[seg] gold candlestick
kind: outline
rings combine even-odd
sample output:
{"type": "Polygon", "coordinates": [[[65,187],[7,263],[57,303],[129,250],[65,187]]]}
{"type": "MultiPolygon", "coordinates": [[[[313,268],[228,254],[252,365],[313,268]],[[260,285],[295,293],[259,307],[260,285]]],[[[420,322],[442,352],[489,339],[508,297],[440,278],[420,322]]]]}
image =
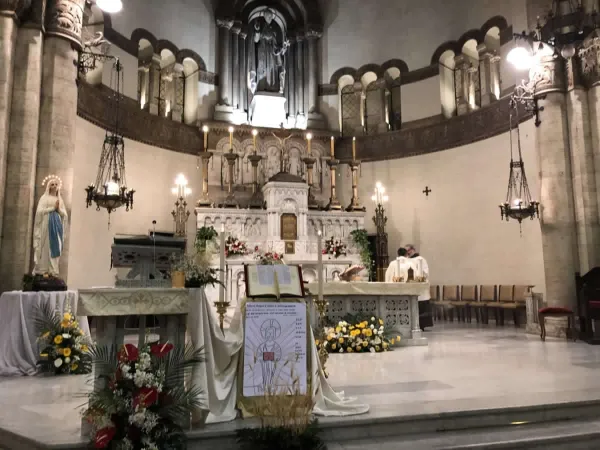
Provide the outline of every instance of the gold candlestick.
{"type": "Polygon", "coordinates": [[[197,202],[197,207],[213,207],[213,203],[209,195],[209,182],[208,178],[209,170],[209,162],[212,156],[212,153],[206,151],[202,152],[200,156],[202,161],[202,193],[201,197],[197,202]]]}
{"type": "Polygon", "coordinates": [[[346,211],[354,211],[365,212],[366,210],[365,206],[361,206],[358,195],[358,170],[360,166],[360,162],[354,159],[349,163],[352,173],[352,197],[350,205],[346,209],[346,211]]]}
{"type": "Polygon", "coordinates": [[[224,328],[224,317],[227,312],[229,305],[230,307],[230,302],[226,301],[215,301],[214,304],[217,310],[217,313],[219,317],[219,322],[221,331],[223,332],[224,328]]]}
{"type": "Polygon", "coordinates": [[[233,184],[234,168],[235,163],[239,156],[231,151],[228,153],[224,154],[228,164],[228,173],[229,177],[228,184],[228,194],[222,206],[228,208],[232,207],[236,208],[240,206],[239,205],[235,196],[234,188],[233,184]]]}
{"type": "Polygon", "coordinates": [[[258,165],[262,158],[262,156],[255,154],[253,154],[247,157],[252,166],[252,196],[250,200],[249,207],[255,209],[261,209],[264,203],[264,199],[262,193],[258,188],[258,165]]]}
{"type": "Polygon", "coordinates": [[[313,169],[316,159],[311,157],[305,157],[302,161],[306,164],[307,170],[307,183],[309,187],[308,204],[308,208],[312,210],[320,209],[320,205],[316,200],[312,191],[313,189],[313,169]]]}
{"type": "Polygon", "coordinates": [[[330,194],[330,199],[329,203],[326,207],[327,210],[341,210],[342,206],[337,198],[336,193],[336,171],[339,164],[339,160],[333,159],[326,161],[330,168],[331,185],[330,194]]]}
{"type": "Polygon", "coordinates": [[[326,377],[328,377],[328,374],[326,370],[326,363],[328,359],[328,352],[325,347],[324,343],[325,343],[327,337],[325,334],[325,316],[328,305],[329,305],[326,299],[314,299],[313,297],[313,302],[315,305],[319,314],[318,331],[316,339],[320,340],[320,345],[318,350],[318,354],[320,362],[326,377]]]}

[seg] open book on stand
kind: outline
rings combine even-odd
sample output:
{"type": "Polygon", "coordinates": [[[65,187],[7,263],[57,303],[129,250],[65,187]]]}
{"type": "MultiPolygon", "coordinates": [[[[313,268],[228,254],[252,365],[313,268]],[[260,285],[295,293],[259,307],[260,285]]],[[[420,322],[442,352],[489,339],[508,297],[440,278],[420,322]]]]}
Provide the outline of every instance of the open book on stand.
{"type": "Polygon", "coordinates": [[[283,298],[304,298],[305,294],[301,268],[296,265],[283,265],[244,265],[245,274],[246,296],[249,298],[266,297],[283,298]]]}

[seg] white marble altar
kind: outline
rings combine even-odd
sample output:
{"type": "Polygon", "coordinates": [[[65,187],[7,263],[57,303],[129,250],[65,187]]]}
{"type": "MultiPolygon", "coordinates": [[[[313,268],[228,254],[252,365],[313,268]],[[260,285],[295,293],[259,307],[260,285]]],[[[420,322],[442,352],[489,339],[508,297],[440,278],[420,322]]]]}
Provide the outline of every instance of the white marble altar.
{"type": "MultiPolygon", "coordinates": [[[[383,319],[385,327],[397,332],[402,336],[400,344],[404,346],[427,345],[427,340],[424,336],[419,324],[419,317],[418,300],[419,296],[428,293],[430,288],[429,283],[393,283],[371,282],[340,282],[336,283],[328,283],[323,286],[324,297],[329,303],[327,315],[330,320],[338,321],[348,314],[370,314],[383,319]]],[[[309,283],[307,286],[313,296],[318,290],[318,283],[309,283]]]]}

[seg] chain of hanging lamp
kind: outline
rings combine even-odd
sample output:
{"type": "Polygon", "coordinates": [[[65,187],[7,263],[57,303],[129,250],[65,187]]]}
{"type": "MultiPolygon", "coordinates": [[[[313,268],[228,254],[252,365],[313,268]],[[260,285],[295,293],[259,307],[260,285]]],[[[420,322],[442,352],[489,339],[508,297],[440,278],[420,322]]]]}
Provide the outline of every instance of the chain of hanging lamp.
{"type": "Polygon", "coordinates": [[[508,185],[505,203],[500,205],[501,219],[512,219],[517,220],[520,225],[524,219],[529,218],[532,220],[536,217],[539,217],[539,202],[533,200],[529,188],[525,171],[521,148],[521,142],[517,101],[511,97],[510,106],[509,125],[510,147],[510,168],[508,185]],[[514,160],[513,139],[513,109],[516,117],[517,153],[518,159],[514,160]]]}
{"type": "Polygon", "coordinates": [[[109,225],[111,212],[123,206],[128,210],[133,207],[133,196],[135,191],[127,188],[125,169],[124,139],[120,133],[120,113],[121,89],[123,82],[123,68],[118,58],[116,58],[111,73],[110,84],[115,96],[113,104],[114,129],[106,131],[95,183],[90,185],[86,189],[87,194],[86,205],[88,207],[95,203],[98,211],[102,208],[106,209],[109,214],[109,225]]]}

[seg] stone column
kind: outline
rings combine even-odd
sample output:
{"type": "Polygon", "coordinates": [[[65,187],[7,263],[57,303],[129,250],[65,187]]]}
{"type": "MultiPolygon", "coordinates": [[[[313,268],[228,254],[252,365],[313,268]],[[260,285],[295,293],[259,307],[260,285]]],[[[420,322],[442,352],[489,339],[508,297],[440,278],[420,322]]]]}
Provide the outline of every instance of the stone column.
{"type": "MultiPolygon", "coordinates": [[[[44,191],[42,184],[43,178],[50,174],[58,175],[62,180],[62,196],[68,211],[71,218],[73,174],[73,155],[75,148],[75,131],[77,116],[77,68],[73,63],[77,58],[77,51],[80,47],[81,25],[85,0],[52,0],[47,3],[46,24],[46,38],[44,42],[39,129],[38,156],[36,168],[35,201],[39,199],[44,191]]],[[[70,242],[69,225],[65,228],[66,240],[60,260],[60,276],[66,280],[68,275],[68,253],[70,242]]],[[[77,200],[83,202],[83,198],[77,200]]]]}
{"type": "Polygon", "coordinates": [[[491,69],[490,60],[492,56],[487,50],[486,44],[480,44],[477,48],[479,55],[480,86],[480,96],[481,106],[486,106],[490,104],[492,99],[491,86],[491,69]]]}
{"type": "Polygon", "coordinates": [[[303,60],[302,64],[303,68],[303,84],[304,88],[303,99],[303,110],[307,121],[308,121],[309,111],[309,61],[308,40],[305,35],[305,38],[302,44],[303,50],[303,60]]]}
{"type": "Polygon", "coordinates": [[[185,89],[185,80],[183,71],[184,69],[182,64],[176,63],[173,69],[173,95],[172,120],[179,122],[183,122],[183,118],[185,89]]]}
{"type": "Polygon", "coordinates": [[[455,81],[454,85],[455,89],[456,106],[457,110],[457,115],[463,115],[469,112],[468,96],[469,94],[468,85],[468,76],[467,71],[470,66],[463,55],[457,55],[455,58],[455,68],[454,73],[455,81]]]}
{"type": "Polygon", "coordinates": [[[495,53],[490,59],[490,88],[491,98],[494,100],[499,100],[502,94],[501,77],[501,57],[495,53]]]}
{"type": "Polygon", "coordinates": [[[314,30],[309,30],[307,33],[308,58],[308,100],[307,107],[309,116],[308,119],[309,120],[308,125],[311,128],[323,128],[325,124],[323,116],[319,113],[319,94],[318,89],[320,68],[318,54],[318,40],[322,35],[321,31],[314,30]]]}
{"type": "Polygon", "coordinates": [[[38,149],[38,135],[42,65],[42,35],[43,11],[38,11],[38,17],[34,12],[31,17],[37,17],[37,23],[27,22],[18,31],[14,54],[14,77],[12,93],[9,140],[7,152],[6,196],[11,202],[5,202],[3,216],[0,245],[0,292],[20,289],[23,275],[30,272],[32,228],[33,224],[35,177],[36,162],[38,149]]]}
{"type": "Polygon", "coordinates": [[[159,115],[159,110],[161,74],[161,63],[159,55],[153,55],[152,61],[150,62],[149,73],[149,85],[148,110],[151,114],[155,115],[159,115]]]}
{"type": "Polygon", "coordinates": [[[478,109],[480,106],[480,100],[477,96],[477,87],[480,81],[479,62],[475,62],[467,70],[467,86],[468,98],[469,110],[472,111],[478,109]]]}
{"type": "Polygon", "coordinates": [[[232,106],[232,84],[231,61],[231,32],[230,30],[233,25],[233,20],[227,20],[217,19],[217,24],[219,35],[219,91],[219,100],[218,104],[222,106],[232,106]]]}
{"type": "Polygon", "coordinates": [[[246,43],[247,33],[242,30],[239,34],[239,78],[240,82],[239,87],[239,109],[243,112],[248,111],[247,79],[247,66],[246,47],[246,43]]]}
{"type": "Polygon", "coordinates": [[[141,63],[138,67],[138,100],[141,109],[148,111],[150,106],[150,64],[145,63],[141,63]]]}
{"type": "Polygon", "coordinates": [[[306,126],[306,112],[304,108],[304,55],[304,35],[298,34],[296,42],[296,62],[295,66],[296,78],[296,97],[297,119],[297,127],[301,128],[306,126]]]}
{"type": "Polygon", "coordinates": [[[297,87],[296,83],[297,73],[295,69],[296,65],[296,61],[297,45],[294,37],[290,37],[290,45],[287,56],[288,60],[288,75],[289,95],[288,99],[289,107],[289,114],[288,123],[291,128],[295,128],[296,124],[297,106],[296,99],[297,101],[297,87]]]}
{"type": "Polygon", "coordinates": [[[573,57],[567,63],[567,79],[569,83],[567,97],[567,105],[569,140],[571,159],[573,190],[578,243],[579,267],[581,273],[586,273],[599,263],[600,237],[600,229],[594,159],[594,148],[590,123],[590,113],[587,93],[582,82],[579,60],[573,57]]]}
{"type": "Polygon", "coordinates": [[[232,106],[234,110],[239,109],[240,101],[240,74],[239,67],[240,69],[239,50],[239,36],[241,29],[241,22],[236,21],[231,29],[231,59],[232,81],[232,106]]]}
{"type": "Polygon", "coordinates": [[[17,37],[17,9],[20,2],[14,1],[0,0],[0,230],[2,229],[3,213],[3,208],[5,195],[4,190],[5,184],[7,153],[11,112],[13,75],[15,59],[15,44],[17,37]]]}
{"type": "MultiPolygon", "coordinates": [[[[538,67],[541,72],[549,71],[553,74],[538,84],[539,105],[544,107],[540,126],[536,128],[536,151],[539,162],[541,215],[540,220],[542,237],[546,290],[546,301],[549,306],[576,307],[576,298],[574,274],[579,269],[571,162],[570,157],[569,126],[567,116],[567,102],[565,96],[564,72],[562,60],[549,57],[542,60],[538,67]]],[[[559,335],[564,326],[561,322],[549,326],[549,335],[559,335]]]]}

